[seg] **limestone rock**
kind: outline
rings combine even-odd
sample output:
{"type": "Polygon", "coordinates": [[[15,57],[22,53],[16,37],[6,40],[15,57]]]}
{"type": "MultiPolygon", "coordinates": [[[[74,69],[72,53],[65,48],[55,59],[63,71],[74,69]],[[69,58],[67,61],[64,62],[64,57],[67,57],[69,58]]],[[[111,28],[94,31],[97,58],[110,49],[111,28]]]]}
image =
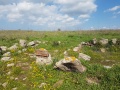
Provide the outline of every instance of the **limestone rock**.
{"type": "Polygon", "coordinates": [[[18,49],[18,48],[17,44],[18,45],[17,43],[12,46],[7,49],[9,50],[14,50],[18,49]]]}
{"type": "Polygon", "coordinates": [[[26,40],[24,40],[20,39],[19,42],[21,47],[26,47],[27,45],[26,40]]]}
{"type": "Polygon", "coordinates": [[[112,38],[112,43],[115,44],[116,44],[117,40],[115,37],[113,40],[112,38]]]}
{"type": "Polygon", "coordinates": [[[78,47],[74,47],[73,50],[75,52],[77,52],[81,49],[78,47]]]}
{"type": "Polygon", "coordinates": [[[0,47],[2,51],[7,51],[7,47],[5,46],[0,46],[0,47]]]}
{"type": "Polygon", "coordinates": [[[6,87],[8,83],[9,82],[6,82],[1,85],[5,88],[6,88],[6,87]]]}
{"type": "Polygon", "coordinates": [[[56,63],[54,67],[54,68],[59,69],[65,71],[76,71],[81,72],[81,73],[86,71],[86,67],[84,67],[78,59],[74,57],[67,57],[57,62],[56,63]]]}
{"type": "Polygon", "coordinates": [[[2,56],[1,61],[9,61],[13,59],[10,57],[3,57],[2,56]]]}
{"type": "Polygon", "coordinates": [[[93,40],[93,41],[94,46],[97,42],[97,39],[95,37],[93,40]]]}
{"type": "Polygon", "coordinates": [[[35,46],[36,45],[35,41],[32,41],[28,43],[28,46],[35,46]]]}
{"type": "Polygon", "coordinates": [[[11,53],[9,52],[7,52],[2,55],[6,57],[8,56],[11,56],[11,53]]]}
{"type": "Polygon", "coordinates": [[[42,49],[36,50],[35,54],[36,56],[36,63],[40,65],[48,65],[52,63],[53,62],[51,58],[51,56],[46,49],[40,48],[42,49]]]}
{"type": "Polygon", "coordinates": [[[100,48],[100,51],[104,53],[106,51],[105,48],[100,48]]]}
{"type": "Polygon", "coordinates": [[[14,66],[14,63],[10,63],[12,64],[7,64],[7,67],[11,67],[14,66]]]}
{"type": "Polygon", "coordinates": [[[39,88],[41,88],[47,84],[45,83],[41,83],[39,86],[39,88]]]}
{"type": "Polygon", "coordinates": [[[104,45],[108,44],[108,39],[104,39],[104,38],[99,41],[102,45],[104,45]]]}
{"type": "Polygon", "coordinates": [[[91,57],[85,54],[81,53],[79,53],[79,58],[81,58],[87,61],[90,61],[91,57]]]}

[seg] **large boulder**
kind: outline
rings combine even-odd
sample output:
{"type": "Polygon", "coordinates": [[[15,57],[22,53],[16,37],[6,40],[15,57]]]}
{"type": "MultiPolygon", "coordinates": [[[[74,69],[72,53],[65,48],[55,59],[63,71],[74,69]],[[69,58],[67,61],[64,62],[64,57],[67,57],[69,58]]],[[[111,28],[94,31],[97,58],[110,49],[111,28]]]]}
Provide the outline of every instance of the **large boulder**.
{"type": "Polygon", "coordinates": [[[84,67],[78,59],[74,57],[66,57],[66,58],[59,60],[61,61],[56,62],[55,66],[54,67],[54,68],[59,69],[65,71],[77,71],[81,73],[86,71],[86,67],[84,67]]]}
{"type": "Polygon", "coordinates": [[[35,53],[36,57],[36,64],[41,65],[47,65],[52,64],[53,60],[52,62],[51,56],[47,50],[43,48],[42,48],[38,50],[37,49],[35,53]]]}
{"type": "Polygon", "coordinates": [[[81,53],[79,53],[79,58],[81,58],[87,61],[90,61],[91,57],[85,54],[81,53]]]}
{"type": "Polygon", "coordinates": [[[20,39],[19,42],[21,47],[26,47],[27,45],[26,40],[24,40],[20,39]]]}

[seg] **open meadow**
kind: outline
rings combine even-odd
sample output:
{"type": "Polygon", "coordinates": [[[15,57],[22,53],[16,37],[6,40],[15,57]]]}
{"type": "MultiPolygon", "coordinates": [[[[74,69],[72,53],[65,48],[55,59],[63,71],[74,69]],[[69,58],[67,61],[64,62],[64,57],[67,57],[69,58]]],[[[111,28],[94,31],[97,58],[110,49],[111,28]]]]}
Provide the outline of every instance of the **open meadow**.
{"type": "Polygon", "coordinates": [[[10,30],[11,31],[4,30],[6,31],[0,31],[0,48],[1,46],[5,46],[8,48],[4,51],[0,51],[0,90],[120,90],[120,30],[112,30],[80,31],[26,31],[18,30],[14,31],[10,30]],[[82,73],[75,71],[76,72],[58,70],[54,68],[55,63],[64,58],[65,56],[65,51],[67,52],[68,56],[78,58],[81,62],[86,68],[86,71],[82,73]],[[35,51],[41,48],[43,48],[47,50],[51,55],[53,63],[49,65],[40,65],[36,64],[36,58],[29,55],[34,55],[35,51]],[[34,41],[39,41],[39,42],[36,46],[32,46],[22,47],[18,44],[20,39],[25,40],[26,40],[26,44],[27,43],[34,41]],[[95,37],[98,42],[102,39],[108,39],[108,43],[103,45],[99,43],[95,44],[91,43],[95,37]],[[10,54],[11,60],[5,61],[2,60],[3,56],[3,54],[7,52],[11,53],[10,54]],[[90,60],[84,60],[83,58],[79,58],[79,53],[83,53],[89,56],[90,56],[90,60]],[[78,51],[74,51],[73,49],[83,42],[85,43],[78,51]],[[17,48],[18,49],[7,49],[10,47],[15,44],[16,42],[17,48]],[[111,43],[112,38],[117,40],[115,44],[111,43]]]}

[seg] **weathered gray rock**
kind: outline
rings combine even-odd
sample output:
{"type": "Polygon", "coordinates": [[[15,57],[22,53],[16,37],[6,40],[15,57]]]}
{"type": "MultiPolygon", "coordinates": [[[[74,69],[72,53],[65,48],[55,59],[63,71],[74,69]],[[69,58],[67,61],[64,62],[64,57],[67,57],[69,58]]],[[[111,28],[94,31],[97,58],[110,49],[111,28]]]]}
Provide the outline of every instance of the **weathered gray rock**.
{"type": "Polygon", "coordinates": [[[7,49],[9,50],[14,50],[18,49],[18,48],[17,44],[18,45],[17,43],[12,46],[7,49]]]}
{"type": "Polygon", "coordinates": [[[27,45],[26,40],[24,40],[20,39],[19,42],[21,47],[26,47],[27,45]]]}
{"type": "Polygon", "coordinates": [[[46,85],[46,83],[42,83],[37,87],[41,88],[46,85]]]}
{"type": "Polygon", "coordinates": [[[73,50],[74,52],[78,52],[80,49],[80,47],[74,47],[73,50]]]}
{"type": "Polygon", "coordinates": [[[93,40],[93,41],[94,46],[97,42],[97,39],[95,37],[93,40]]]}
{"type": "Polygon", "coordinates": [[[28,46],[35,46],[36,45],[35,41],[32,41],[28,43],[28,46]]]}
{"type": "Polygon", "coordinates": [[[3,57],[2,56],[1,61],[7,61],[14,60],[10,57],[3,57]]]}
{"type": "Polygon", "coordinates": [[[7,51],[7,47],[5,46],[0,46],[0,47],[2,50],[3,51],[7,51]]]}
{"type": "Polygon", "coordinates": [[[86,71],[86,67],[84,67],[78,59],[74,57],[67,57],[57,62],[56,63],[54,67],[54,68],[59,69],[65,71],[77,71],[81,73],[86,71]]]}
{"type": "Polygon", "coordinates": [[[104,68],[109,69],[113,67],[110,66],[104,66],[104,68]]]}
{"type": "Polygon", "coordinates": [[[6,65],[8,66],[6,67],[10,67],[14,66],[14,63],[11,63],[6,65]]]}
{"type": "Polygon", "coordinates": [[[51,56],[48,52],[47,50],[42,48],[43,49],[36,50],[35,54],[36,56],[36,64],[41,65],[48,65],[52,64],[53,61],[52,60],[51,56]]]}
{"type": "Polygon", "coordinates": [[[5,57],[11,56],[11,53],[9,52],[7,52],[2,55],[5,57]]]}
{"type": "Polygon", "coordinates": [[[115,44],[116,44],[117,40],[115,37],[113,40],[112,38],[112,43],[115,44]]]}
{"type": "Polygon", "coordinates": [[[106,51],[105,48],[100,48],[100,51],[104,53],[106,51]]]}
{"type": "Polygon", "coordinates": [[[9,82],[4,82],[2,85],[5,89],[6,87],[8,83],[9,82]]]}
{"type": "Polygon", "coordinates": [[[104,38],[99,41],[102,45],[104,45],[108,44],[108,39],[104,39],[104,38]]]}
{"type": "Polygon", "coordinates": [[[81,58],[87,61],[90,61],[91,57],[85,54],[81,53],[79,53],[79,58],[81,58]]]}
{"type": "Polygon", "coordinates": [[[91,78],[93,77],[89,78],[91,77],[87,78],[89,77],[86,78],[87,83],[91,85],[92,84],[99,84],[99,80],[95,77],[91,78]]]}

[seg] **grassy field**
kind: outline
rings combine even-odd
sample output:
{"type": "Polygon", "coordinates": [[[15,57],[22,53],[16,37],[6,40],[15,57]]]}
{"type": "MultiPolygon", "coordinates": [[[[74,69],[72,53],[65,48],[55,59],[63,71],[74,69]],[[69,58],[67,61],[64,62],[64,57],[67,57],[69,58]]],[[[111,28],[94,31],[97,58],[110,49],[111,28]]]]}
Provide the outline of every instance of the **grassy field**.
{"type": "Polygon", "coordinates": [[[10,56],[14,59],[12,61],[4,62],[0,61],[0,90],[120,90],[120,45],[109,45],[97,47],[92,47],[84,46],[80,52],[84,53],[92,57],[90,61],[85,61],[81,59],[79,59],[82,63],[83,65],[87,67],[87,71],[83,73],[71,72],[65,72],[53,69],[53,67],[57,61],[65,57],[63,56],[64,51],[68,50],[69,55],[78,58],[78,54],[77,52],[73,52],[73,48],[77,46],[82,42],[82,41],[87,42],[95,38],[99,40],[102,38],[106,38],[110,40],[116,37],[119,41],[120,39],[120,30],[109,30],[89,31],[62,31],[46,32],[40,31],[42,32],[34,31],[24,31],[18,30],[20,31],[0,31],[0,46],[5,46],[9,47],[13,45],[14,43],[18,43],[20,39],[24,39],[28,42],[35,40],[38,40],[42,42],[42,43],[35,47],[28,47],[26,52],[20,53],[19,55],[18,50],[9,51],[13,54],[10,56]],[[44,66],[40,66],[36,65],[35,60],[34,58],[30,58],[26,53],[32,54],[36,51],[35,50],[40,48],[44,48],[48,50],[51,55],[53,60],[53,64],[52,65],[44,66]],[[97,83],[98,84],[89,84],[85,79],[89,79],[97,83]],[[104,53],[100,52],[99,48],[102,47],[107,49],[108,50],[104,53]],[[113,65],[111,69],[107,69],[103,67],[105,65],[109,65],[109,66],[113,65]],[[7,68],[7,64],[14,63],[15,65],[11,67],[7,68]],[[6,87],[2,86],[3,83],[7,83],[6,87]],[[41,83],[46,84],[42,86],[41,87],[41,83]],[[106,62],[106,60],[108,60],[111,62],[106,62]]]}

